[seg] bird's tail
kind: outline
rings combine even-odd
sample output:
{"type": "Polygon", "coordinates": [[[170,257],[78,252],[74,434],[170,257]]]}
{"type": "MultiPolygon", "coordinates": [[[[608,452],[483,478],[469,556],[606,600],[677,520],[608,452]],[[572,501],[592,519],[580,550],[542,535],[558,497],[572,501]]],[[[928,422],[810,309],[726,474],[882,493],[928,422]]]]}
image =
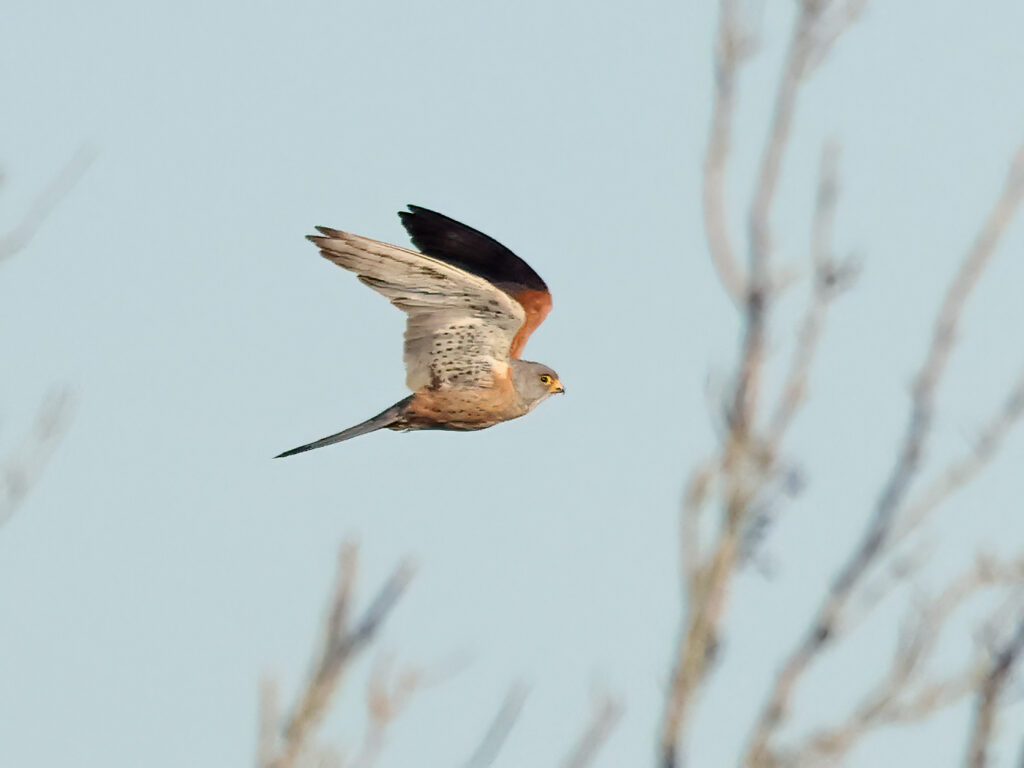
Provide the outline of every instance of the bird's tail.
{"type": "Polygon", "coordinates": [[[281,453],[274,458],[286,457],[346,440],[388,427],[400,421],[403,415],[407,404],[411,397],[404,399],[377,415],[359,424],[337,433],[281,453]]]}

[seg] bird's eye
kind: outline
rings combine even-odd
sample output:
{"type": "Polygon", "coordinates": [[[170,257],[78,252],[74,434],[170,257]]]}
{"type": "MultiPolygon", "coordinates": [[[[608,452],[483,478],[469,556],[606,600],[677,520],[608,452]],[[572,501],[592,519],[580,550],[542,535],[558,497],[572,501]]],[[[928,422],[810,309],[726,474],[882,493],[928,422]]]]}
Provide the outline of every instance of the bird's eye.
{"type": "Polygon", "coordinates": [[[552,380],[551,376],[545,374],[540,376],[540,382],[544,385],[549,385],[552,380]]]}

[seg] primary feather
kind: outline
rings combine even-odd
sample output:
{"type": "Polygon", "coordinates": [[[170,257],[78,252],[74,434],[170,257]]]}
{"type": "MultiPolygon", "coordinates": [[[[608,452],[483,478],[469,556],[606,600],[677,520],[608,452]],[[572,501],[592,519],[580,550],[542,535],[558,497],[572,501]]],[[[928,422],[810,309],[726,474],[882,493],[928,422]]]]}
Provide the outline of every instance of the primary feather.
{"type": "Polygon", "coordinates": [[[308,238],[320,247],[323,256],[358,275],[361,281],[388,298],[408,315],[404,352],[407,386],[414,391],[424,388],[436,390],[459,387],[491,387],[498,377],[507,377],[511,343],[527,316],[521,304],[487,280],[438,259],[393,245],[325,227],[317,227],[323,235],[308,238]]]}

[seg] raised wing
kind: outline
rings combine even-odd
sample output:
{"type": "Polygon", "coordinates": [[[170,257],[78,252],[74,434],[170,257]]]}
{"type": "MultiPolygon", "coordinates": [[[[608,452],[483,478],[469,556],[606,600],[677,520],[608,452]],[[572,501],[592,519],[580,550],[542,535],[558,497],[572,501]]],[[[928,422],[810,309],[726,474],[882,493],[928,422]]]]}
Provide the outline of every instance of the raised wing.
{"type": "Polygon", "coordinates": [[[510,357],[519,358],[529,336],[546,317],[552,306],[551,295],[545,283],[529,265],[510,250],[489,236],[439,213],[414,205],[408,205],[409,211],[400,211],[399,215],[415,246],[427,255],[485,279],[513,298],[523,307],[526,319],[511,343],[510,357]]]}
{"type": "Polygon", "coordinates": [[[414,391],[427,387],[433,389],[491,387],[497,378],[507,376],[510,347],[526,316],[521,305],[485,279],[430,256],[360,236],[319,226],[322,236],[308,236],[320,249],[324,257],[359,276],[360,280],[389,299],[408,315],[404,353],[408,387],[414,391]]]}

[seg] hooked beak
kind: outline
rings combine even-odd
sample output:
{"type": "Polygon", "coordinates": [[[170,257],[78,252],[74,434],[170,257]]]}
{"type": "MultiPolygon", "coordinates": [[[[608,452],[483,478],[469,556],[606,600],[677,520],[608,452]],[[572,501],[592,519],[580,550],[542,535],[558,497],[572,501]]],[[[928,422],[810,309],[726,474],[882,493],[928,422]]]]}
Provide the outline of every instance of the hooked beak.
{"type": "Polygon", "coordinates": [[[551,390],[552,393],[561,394],[565,394],[565,389],[560,380],[554,380],[551,390]]]}

